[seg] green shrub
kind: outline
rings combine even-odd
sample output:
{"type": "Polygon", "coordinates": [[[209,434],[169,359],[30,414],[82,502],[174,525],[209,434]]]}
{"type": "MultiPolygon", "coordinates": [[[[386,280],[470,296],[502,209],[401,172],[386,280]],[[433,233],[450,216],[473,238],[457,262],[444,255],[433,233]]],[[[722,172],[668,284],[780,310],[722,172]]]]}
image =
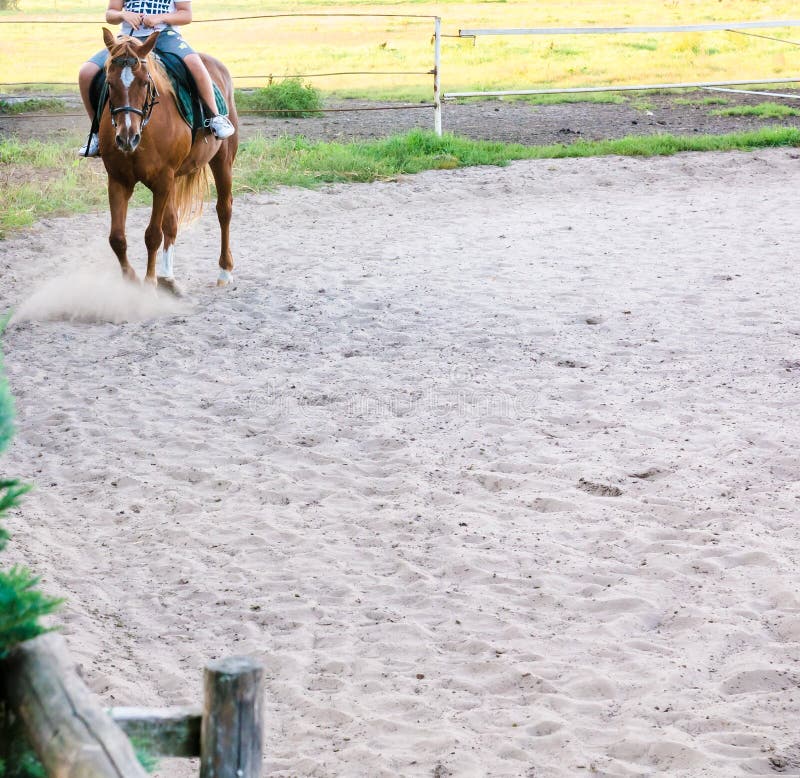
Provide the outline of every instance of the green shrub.
{"type": "Polygon", "coordinates": [[[19,10],[19,5],[18,0],[0,0],[0,11],[5,10],[19,10]]]}
{"type": "Polygon", "coordinates": [[[0,703],[0,778],[47,778],[44,768],[34,753],[29,747],[19,719],[15,717],[0,703]]]}
{"type": "Polygon", "coordinates": [[[236,93],[236,104],[238,109],[244,112],[249,111],[257,112],[261,111],[270,112],[272,116],[287,117],[308,117],[319,115],[319,111],[322,106],[322,100],[320,92],[310,84],[304,84],[300,78],[290,78],[276,83],[270,82],[267,87],[248,92],[240,91],[236,93]]]}

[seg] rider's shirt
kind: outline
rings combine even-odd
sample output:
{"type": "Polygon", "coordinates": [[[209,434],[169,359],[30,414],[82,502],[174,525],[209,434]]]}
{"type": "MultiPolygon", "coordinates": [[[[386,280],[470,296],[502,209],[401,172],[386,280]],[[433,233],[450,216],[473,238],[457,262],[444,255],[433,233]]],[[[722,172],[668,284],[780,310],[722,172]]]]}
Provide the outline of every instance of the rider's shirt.
{"type": "MultiPolygon", "coordinates": [[[[176,11],[176,6],[174,0],[125,0],[124,5],[124,10],[132,12],[136,14],[151,15],[159,15],[172,13],[176,11]]],[[[121,28],[122,34],[138,37],[147,37],[155,30],[163,30],[169,26],[163,23],[157,25],[153,28],[147,28],[140,26],[138,30],[134,30],[128,23],[123,22],[121,28]]],[[[179,0],[185,2],[191,0],[179,0]]]]}

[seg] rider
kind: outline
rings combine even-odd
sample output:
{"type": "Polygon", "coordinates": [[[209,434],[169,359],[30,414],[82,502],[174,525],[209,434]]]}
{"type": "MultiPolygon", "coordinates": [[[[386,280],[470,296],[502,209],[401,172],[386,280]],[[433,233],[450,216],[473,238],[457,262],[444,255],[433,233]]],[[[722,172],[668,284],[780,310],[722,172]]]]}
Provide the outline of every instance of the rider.
{"type": "MultiPolygon", "coordinates": [[[[173,53],[182,59],[194,78],[201,98],[210,111],[217,111],[211,78],[201,58],[174,27],[189,24],[192,20],[191,0],[109,0],[105,18],[109,24],[121,24],[121,33],[142,39],[157,31],[161,31],[154,50],[173,53]]],[[[94,77],[104,65],[108,56],[108,50],[104,48],[83,65],[79,73],[79,85],[82,99],[90,119],[94,121],[95,112],[89,97],[90,86],[94,77]]],[[[214,113],[207,124],[216,137],[223,139],[233,135],[236,131],[227,116],[214,113]]],[[[88,142],[78,153],[82,156],[97,156],[99,152],[99,140],[97,134],[92,133],[88,142]]]]}

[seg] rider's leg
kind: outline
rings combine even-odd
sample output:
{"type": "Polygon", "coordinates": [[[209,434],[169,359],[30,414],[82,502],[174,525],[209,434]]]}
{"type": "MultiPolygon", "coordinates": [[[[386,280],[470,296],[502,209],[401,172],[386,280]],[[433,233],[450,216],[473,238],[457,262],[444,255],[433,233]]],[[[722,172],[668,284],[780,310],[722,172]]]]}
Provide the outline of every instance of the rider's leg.
{"type": "Polygon", "coordinates": [[[93,61],[88,61],[80,68],[78,80],[81,98],[90,120],[94,121],[95,112],[90,100],[89,94],[92,81],[101,68],[93,61]]]}
{"type": "MultiPolygon", "coordinates": [[[[95,110],[90,99],[90,89],[93,79],[100,70],[100,66],[95,61],[89,60],[80,68],[78,80],[80,92],[83,104],[93,126],[95,118],[95,110]]],[[[84,157],[93,157],[99,155],[99,139],[96,133],[91,133],[85,145],[78,150],[78,155],[84,157]]]]}
{"type": "Polygon", "coordinates": [[[214,92],[214,87],[208,71],[200,55],[196,53],[176,30],[168,28],[159,35],[156,45],[156,51],[167,54],[174,54],[181,58],[193,77],[200,97],[206,105],[210,115],[205,124],[217,138],[224,139],[235,134],[236,129],[227,116],[218,113],[214,92]]]}
{"type": "Polygon", "coordinates": [[[217,115],[216,102],[214,95],[212,80],[205,65],[197,52],[186,56],[183,61],[186,64],[195,80],[198,90],[200,96],[213,115],[217,115]]]}
{"type": "Polygon", "coordinates": [[[234,135],[236,130],[226,115],[220,115],[217,109],[212,80],[200,56],[194,52],[184,56],[183,60],[195,79],[200,96],[211,113],[206,125],[217,138],[224,139],[234,135]]]}

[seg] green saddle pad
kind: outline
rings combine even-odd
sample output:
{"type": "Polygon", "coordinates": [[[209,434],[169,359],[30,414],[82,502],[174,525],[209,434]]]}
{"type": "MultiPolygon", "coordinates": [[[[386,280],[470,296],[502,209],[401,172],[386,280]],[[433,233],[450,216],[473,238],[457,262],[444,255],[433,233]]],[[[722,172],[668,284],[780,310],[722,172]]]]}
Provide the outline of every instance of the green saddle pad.
{"type": "MultiPolygon", "coordinates": [[[[162,62],[171,81],[175,92],[177,105],[184,120],[194,131],[202,127],[205,117],[205,111],[196,89],[194,80],[184,63],[179,56],[169,53],[163,53],[155,52],[155,56],[162,62]]],[[[227,103],[218,86],[213,84],[217,113],[227,115],[228,111],[227,103]]]]}

